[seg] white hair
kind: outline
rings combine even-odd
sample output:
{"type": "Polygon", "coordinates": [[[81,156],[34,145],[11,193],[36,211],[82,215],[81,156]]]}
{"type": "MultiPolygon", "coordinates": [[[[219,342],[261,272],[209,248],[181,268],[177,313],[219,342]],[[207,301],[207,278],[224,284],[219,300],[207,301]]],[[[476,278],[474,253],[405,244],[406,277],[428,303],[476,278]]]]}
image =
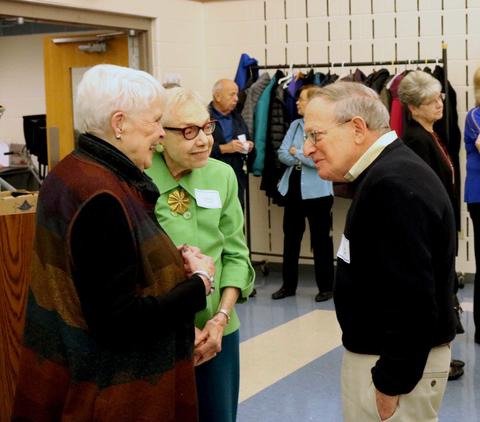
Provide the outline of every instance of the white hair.
{"type": "Polygon", "coordinates": [[[175,87],[167,90],[166,95],[167,100],[166,103],[165,111],[162,118],[162,124],[166,124],[176,118],[179,112],[188,106],[197,106],[201,109],[204,109],[206,114],[208,114],[208,110],[204,101],[198,93],[191,89],[180,87],[175,87]]]}
{"type": "Polygon", "coordinates": [[[365,121],[370,130],[383,131],[389,129],[389,113],[385,106],[381,101],[377,93],[372,89],[358,82],[353,82],[339,81],[321,88],[313,91],[311,95],[312,99],[318,97],[322,98],[334,104],[334,114],[337,122],[345,122],[356,116],[361,116],[365,121]]]}
{"type": "Polygon", "coordinates": [[[110,129],[110,119],[115,112],[122,111],[126,113],[137,113],[148,109],[151,103],[156,99],[163,96],[165,90],[156,79],[146,72],[114,65],[104,64],[94,66],[85,73],[78,87],[75,110],[77,118],[77,129],[82,133],[88,132],[98,135],[106,135],[110,129]]]}

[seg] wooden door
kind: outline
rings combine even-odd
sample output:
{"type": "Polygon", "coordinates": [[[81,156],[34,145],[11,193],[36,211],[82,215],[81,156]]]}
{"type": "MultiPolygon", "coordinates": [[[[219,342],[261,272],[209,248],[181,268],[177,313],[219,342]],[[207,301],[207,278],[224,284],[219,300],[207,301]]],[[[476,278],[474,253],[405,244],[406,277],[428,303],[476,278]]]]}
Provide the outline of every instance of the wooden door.
{"type": "Polygon", "coordinates": [[[46,101],[48,152],[50,169],[74,149],[73,103],[72,98],[72,69],[89,67],[99,64],[114,64],[124,66],[129,66],[128,41],[127,35],[116,36],[105,40],[106,46],[106,51],[101,53],[91,53],[79,50],[79,46],[91,43],[92,41],[60,43],[54,43],[52,39],[67,38],[79,38],[83,37],[87,40],[92,38],[92,34],[75,36],[71,34],[50,36],[44,39],[44,58],[46,101]]]}

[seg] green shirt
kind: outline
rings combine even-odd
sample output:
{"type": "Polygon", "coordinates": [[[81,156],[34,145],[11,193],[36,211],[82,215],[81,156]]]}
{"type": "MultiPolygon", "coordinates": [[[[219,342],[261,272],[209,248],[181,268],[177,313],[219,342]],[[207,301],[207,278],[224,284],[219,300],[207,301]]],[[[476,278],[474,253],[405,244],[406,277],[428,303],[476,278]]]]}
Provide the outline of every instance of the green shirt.
{"type": "MultiPolygon", "coordinates": [[[[241,292],[238,302],[246,301],[253,288],[255,274],[249,258],[249,252],[245,242],[243,213],[237,194],[238,185],[235,174],[229,165],[211,158],[205,167],[194,169],[177,181],[172,176],[161,154],[154,153],[152,167],[146,171],[158,187],[160,192],[155,211],[159,223],[176,245],[187,244],[199,247],[203,253],[212,257],[215,263],[215,291],[207,297],[207,307],[196,314],[195,323],[197,327],[202,328],[218,309],[222,289],[226,287],[237,287],[241,292]],[[181,187],[189,197],[189,204],[187,212],[180,214],[173,212],[167,202],[169,194],[181,187]]],[[[238,330],[240,323],[237,314],[233,309],[230,321],[225,330],[224,336],[238,330]]]]}

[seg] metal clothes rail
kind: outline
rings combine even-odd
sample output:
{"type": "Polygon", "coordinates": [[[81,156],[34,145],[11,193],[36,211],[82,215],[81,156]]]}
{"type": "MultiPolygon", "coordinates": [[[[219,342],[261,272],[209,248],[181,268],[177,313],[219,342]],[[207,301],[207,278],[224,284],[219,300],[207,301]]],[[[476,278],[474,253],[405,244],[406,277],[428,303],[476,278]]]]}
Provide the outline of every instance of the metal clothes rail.
{"type": "MultiPolygon", "coordinates": [[[[273,69],[314,68],[358,67],[375,66],[387,66],[421,64],[443,64],[444,76],[445,104],[448,105],[444,108],[445,118],[445,131],[448,137],[449,131],[449,110],[448,106],[449,102],[448,87],[447,49],[447,44],[442,42],[442,58],[434,59],[431,58],[423,59],[380,61],[336,62],[318,63],[294,64],[260,65],[251,67],[254,69],[273,69]]],[[[283,256],[282,254],[267,252],[253,251],[251,247],[251,226],[250,195],[249,182],[247,177],[246,196],[246,208],[245,212],[246,222],[246,230],[247,244],[251,255],[255,255],[271,257],[279,257],[283,256]]],[[[267,261],[255,262],[261,265],[262,271],[265,275],[268,274],[267,261]]],[[[313,260],[313,257],[309,257],[301,256],[300,258],[313,260]]]]}

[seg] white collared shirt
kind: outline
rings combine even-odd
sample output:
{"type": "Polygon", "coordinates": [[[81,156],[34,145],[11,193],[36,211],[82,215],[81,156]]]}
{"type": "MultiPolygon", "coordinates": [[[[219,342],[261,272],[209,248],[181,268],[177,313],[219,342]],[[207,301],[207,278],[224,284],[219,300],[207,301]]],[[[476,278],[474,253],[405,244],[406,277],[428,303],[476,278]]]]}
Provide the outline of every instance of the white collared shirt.
{"type": "Polygon", "coordinates": [[[356,162],[344,177],[347,181],[351,182],[355,180],[381,153],[385,148],[398,138],[397,133],[393,130],[379,137],[356,162]]]}

